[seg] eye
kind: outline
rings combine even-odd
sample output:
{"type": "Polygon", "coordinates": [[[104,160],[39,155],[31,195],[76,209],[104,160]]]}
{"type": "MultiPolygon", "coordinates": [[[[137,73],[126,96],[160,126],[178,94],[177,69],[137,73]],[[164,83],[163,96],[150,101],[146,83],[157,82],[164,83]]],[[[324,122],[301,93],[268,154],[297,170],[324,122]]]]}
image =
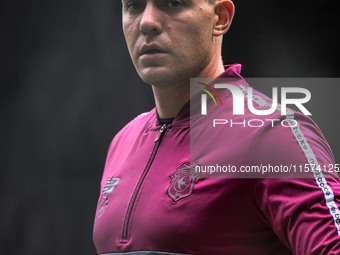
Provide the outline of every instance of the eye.
{"type": "Polygon", "coordinates": [[[167,1],[167,4],[166,2],[167,7],[172,8],[179,8],[182,4],[182,2],[177,0],[169,0],[171,1],[167,1]]]}
{"type": "Polygon", "coordinates": [[[141,11],[144,7],[144,5],[140,2],[136,1],[134,2],[130,1],[132,2],[128,2],[126,5],[126,10],[130,12],[136,12],[141,11]]]}

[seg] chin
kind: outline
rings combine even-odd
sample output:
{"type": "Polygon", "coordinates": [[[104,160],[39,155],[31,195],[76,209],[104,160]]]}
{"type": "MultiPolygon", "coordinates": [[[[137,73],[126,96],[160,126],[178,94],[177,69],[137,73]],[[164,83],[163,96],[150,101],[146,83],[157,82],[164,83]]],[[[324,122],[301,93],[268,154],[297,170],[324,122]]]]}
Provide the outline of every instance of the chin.
{"type": "Polygon", "coordinates": [[[143,77],[141,76],[142,79],[145,83],[156,86],[166,86],[169,81],[169,79],[167,79],[164,77],[155,76],[149,77],[150,76],[146,77],[143,77]]]}
{"type": "Polygon", "coordinates": [[[174,71],[166,69],[167,68],[162,67],[158,67],[154,68],[148,68],[138,72],[142,80],[146,83],[157,86],[157,85],[164,86],[168,84],[169,83],[174,83],[174,77],[176,77],[177,76],[174,71]]]}

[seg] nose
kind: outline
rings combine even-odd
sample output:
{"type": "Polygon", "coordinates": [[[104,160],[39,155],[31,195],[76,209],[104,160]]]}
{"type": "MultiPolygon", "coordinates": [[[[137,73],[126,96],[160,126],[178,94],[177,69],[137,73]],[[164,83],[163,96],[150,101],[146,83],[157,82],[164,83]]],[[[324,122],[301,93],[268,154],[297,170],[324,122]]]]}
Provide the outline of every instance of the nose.
{"type": "Polygon", "coordinates": [[[156,35],[162,32],[163,28],[163,18],[160,10],[150,1],[149,1],[146,6],[142,14],[142,17],[140,23],[140,30],[145,34],[151,34],[156,35]]]}

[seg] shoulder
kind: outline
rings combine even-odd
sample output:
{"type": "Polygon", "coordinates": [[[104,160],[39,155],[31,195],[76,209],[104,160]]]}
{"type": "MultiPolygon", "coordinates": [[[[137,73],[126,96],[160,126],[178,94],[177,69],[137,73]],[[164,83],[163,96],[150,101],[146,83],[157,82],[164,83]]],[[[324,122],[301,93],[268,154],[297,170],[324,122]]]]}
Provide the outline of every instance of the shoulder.
{"type": "MultiPolygon", "coordinates": [[[[281,105],[278,104],[273,112],[268,115],[258,116],[248,112],[250,119],[254,118],[260,120],[263,124],[256,134],[255,140],[253,144],[251,162],[256,165],[269,164],[283,165],[289,167],[302,167],[306,164],[325,166],[328,164],[334,164],[334,155],[322,132],[315,122],[309,117],[302,113],[287,108],[287,114],[281,113],[281,105]]],[[[245,97],[252,99],[254,109],[262,111],[273,106],[273,101],[262,93],[258,91],[243,87],[245,97]],[[250,95],[249,91],[253,92],[250,95]]]]}
{"type": "Polygon", "coordinates": [[[157,118],[156,110],[152,109],[151,111],[140,114],[133,119],[122,128],[115,136],[111,142],[109,150],[109,152],[113,150],[116,146],[122,143],[125,143],[130,142],[134,140],[153,126],[157,118]]]}
{"type": "Polygon", "coordinates": [[[152,111],[142,113],[138,115],[128,123],[117,133],[116,137],[119,136],[121,136],[129,132],[135,131],[137,130],[142,131],[140,130],[146,129],[151,126],[156,119],[157,118],[156,111],[155,109],[150,110],[152,111]]]}
{"type": "Polygon", "coordinates": [[[316,164],[317,162],[328,163],[334,162],[334,157],[329,145],[328,144],[320,129],[312,119],[300,113],[291,111],[290,116],[282,116],[278,114],[275,116],[271,117],[271,121],[261,129],[254,147],[254,160],[258,159],[263,160],[260,154],[266,153],[265,158],[286,160],[287,162],[298,163],[312,163],[316,164]]]}

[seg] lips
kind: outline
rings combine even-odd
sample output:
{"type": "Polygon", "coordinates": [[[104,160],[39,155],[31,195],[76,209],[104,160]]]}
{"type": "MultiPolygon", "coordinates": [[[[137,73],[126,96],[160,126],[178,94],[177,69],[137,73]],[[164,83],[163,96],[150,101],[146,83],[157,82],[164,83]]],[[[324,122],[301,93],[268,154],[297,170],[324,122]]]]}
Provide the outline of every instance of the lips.
{"type": "Polygon", "coordinates": [[[163,51],[156,49],[149,49],[151,50],[146,50],[146,51],[142,53],[142,55],[147,54],[152,54],[165,53],[163,51]]]}
{"type": "Polygon", "coordinates": [[[167,51],[163,49],[163,48],[156,44],[151,44],[149,45],[145,45],[141,48],[140,52],[140,56],[148,55],[152,55],[165,54],[167,53],[167,51]]]}

